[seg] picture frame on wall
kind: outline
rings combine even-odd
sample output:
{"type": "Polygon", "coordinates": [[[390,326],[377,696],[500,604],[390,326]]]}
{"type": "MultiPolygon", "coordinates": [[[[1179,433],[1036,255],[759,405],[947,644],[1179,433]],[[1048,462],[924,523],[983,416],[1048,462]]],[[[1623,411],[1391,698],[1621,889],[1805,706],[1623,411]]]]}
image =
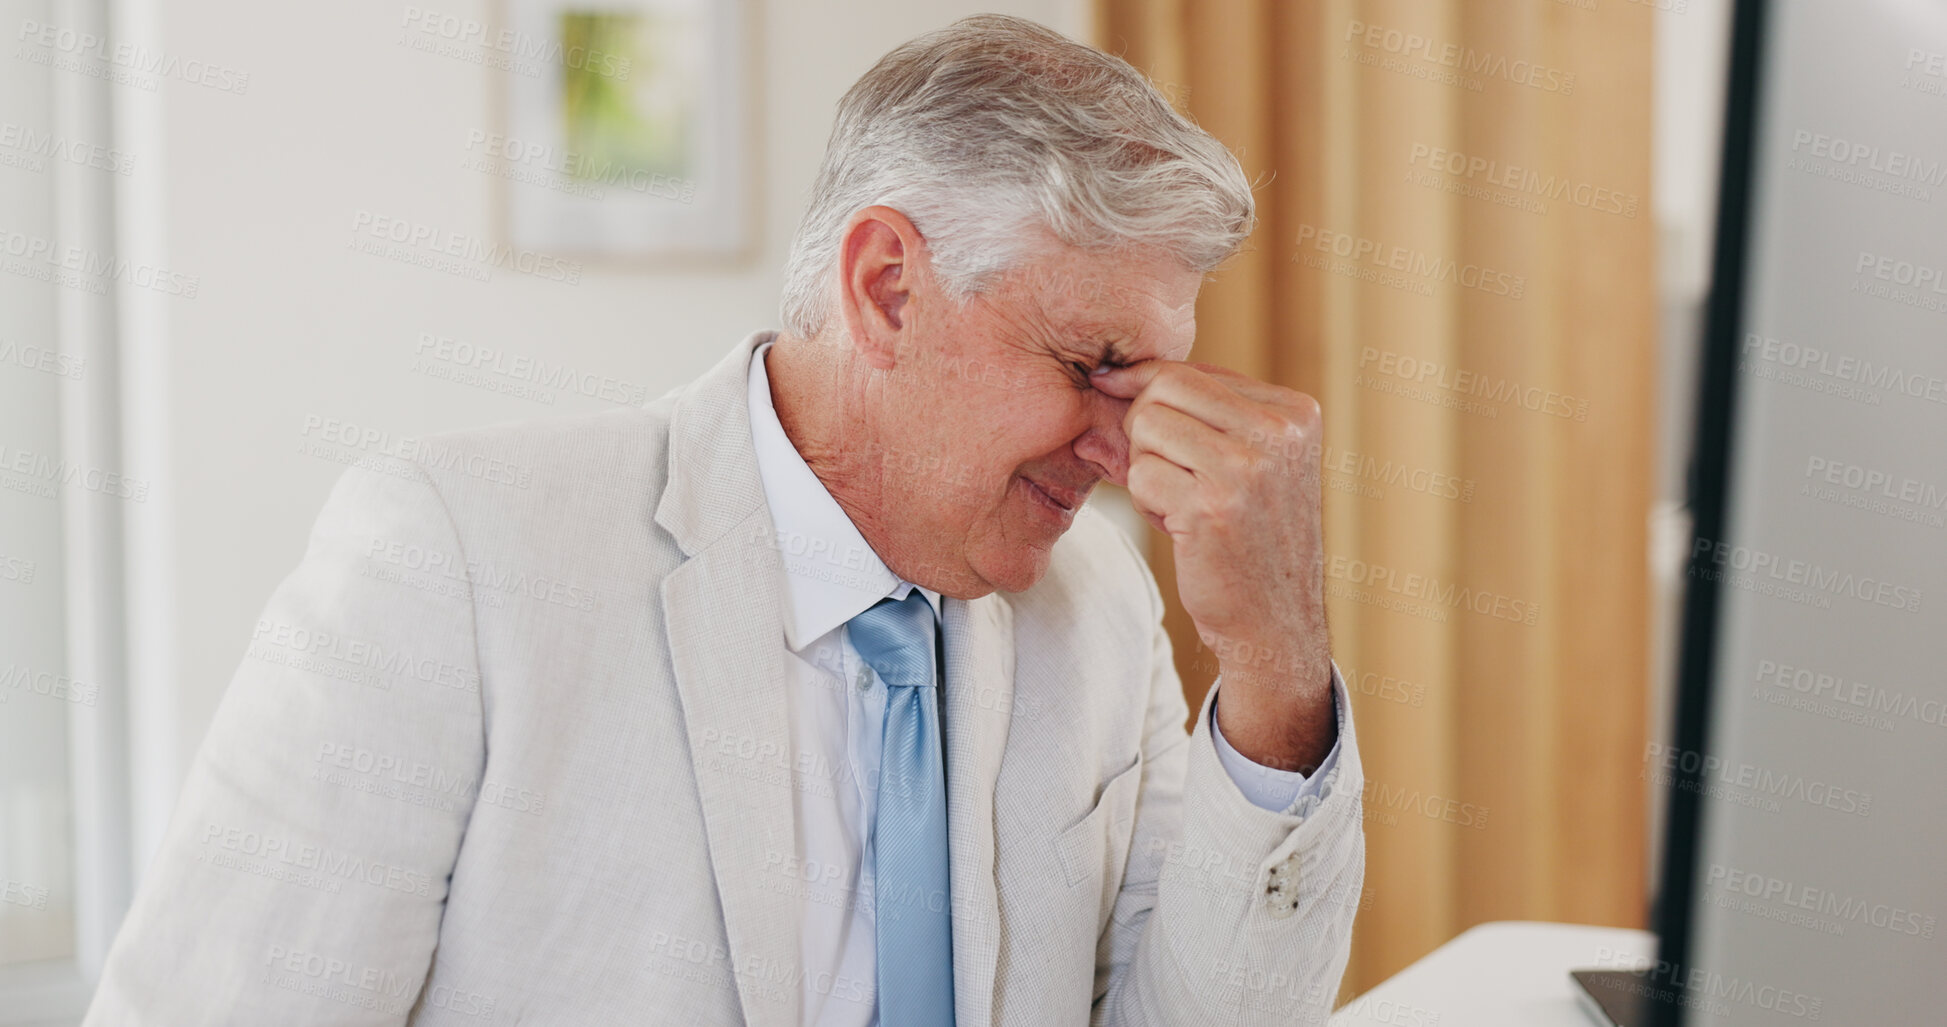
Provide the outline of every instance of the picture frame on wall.
{"type": "Polygon", "coordinates": [[[535,56],[509,68],[504,108],[506,128],[500,144],[502,224],[511,244],[522,249],[596,258],[629,259],[738,258],[748,253],[752,225],[747,51],[742,0],[506,0],[513,39],[535,56]]]}

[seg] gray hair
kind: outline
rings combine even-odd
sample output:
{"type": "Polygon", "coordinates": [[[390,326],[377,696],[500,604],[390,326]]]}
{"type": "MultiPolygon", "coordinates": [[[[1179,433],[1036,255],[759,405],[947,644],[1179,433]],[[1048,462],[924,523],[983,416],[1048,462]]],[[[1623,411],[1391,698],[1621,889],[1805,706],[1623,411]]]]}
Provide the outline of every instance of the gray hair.
{"type": "Polygon", "coordinates": [[[843,96],[812,195],[788,256],[780,313],[789,332],[808,338],[821,330],[831,313],[833,271],[846,223],[856,211],[879,203],[903,212],[926,239],[942,288],[961,302],[1027,257],[1038,224],[1066,244],[1092,248],[1136,244],[1160,247],[1196,273],[1209,272],[1239,248],[1256,220],[1250,186],[1236,158],[1217,140],[1182,115],[1131,65],[1023,18],[979,14],[909,41],[885,56],[843,96]]]}

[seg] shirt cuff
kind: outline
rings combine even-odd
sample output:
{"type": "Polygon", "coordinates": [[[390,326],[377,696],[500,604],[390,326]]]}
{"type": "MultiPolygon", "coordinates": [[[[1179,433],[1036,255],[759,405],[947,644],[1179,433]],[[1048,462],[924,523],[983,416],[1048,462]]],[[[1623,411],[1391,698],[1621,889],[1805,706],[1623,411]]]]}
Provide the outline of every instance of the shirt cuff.
{"type": "MultiPolygon", "coordinates": [[[[1233,748],[1224,737],[1217,722],[1215,701],[1210,704],[1209,725],[1220,762],[1241,793],[1254,805],[1268,811],[1300,816],[1308,814],[1327,795],[1346,728],[1344,686],[1335,660],[1332,665],[1332,694],[1338,730],[1332,748],[1311,774],[1275,768],[1256,763],[1233,748]]],[[[1220,675],[1212,690],[1222,684],[1220,675]]]]}

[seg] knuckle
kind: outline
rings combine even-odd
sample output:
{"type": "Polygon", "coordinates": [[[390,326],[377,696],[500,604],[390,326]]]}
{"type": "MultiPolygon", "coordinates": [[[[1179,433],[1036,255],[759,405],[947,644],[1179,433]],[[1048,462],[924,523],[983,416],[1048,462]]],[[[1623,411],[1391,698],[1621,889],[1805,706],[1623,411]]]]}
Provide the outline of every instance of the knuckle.
{"type": "Polygon", "coordinates": [[[1302,427],[1308,429],[1322,422],[1322,409],[1317,399],[1308,393],[1293,390],[1293,399],[1291,405],[1294,412],[1293,420],[1302,427]]]}
{"type": "Polygon", "coordinates": [[[1274,411],[1266,411],[1258,418],[1254,431],[1263,438],[1274,440],[1289,440],[1302,431],[1301,426],[1293,419],[1274,411]]]}
{"type": "Polygon", "coordinates": [[[1246,479],[1261,472],[1266,462],[1261,454],[1247,447],[1230,445],[1224,447],[1223,458],[1227,469],[1235,480],[1246,479]]]}

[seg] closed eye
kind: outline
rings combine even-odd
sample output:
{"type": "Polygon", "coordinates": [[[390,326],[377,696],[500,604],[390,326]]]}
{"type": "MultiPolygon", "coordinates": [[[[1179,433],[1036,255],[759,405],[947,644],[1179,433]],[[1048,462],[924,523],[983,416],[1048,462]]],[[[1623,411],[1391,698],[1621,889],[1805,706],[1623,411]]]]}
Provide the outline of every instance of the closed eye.
{"type": "Polygon", "coordinates": [[[1076,384],[1084,388],[1090,388],[1090,377],[1092,372],[1101,366],[1116,367],[1124,366],[1124,362],[1116,358],[1120,355],[1113,346],[1094,347],[1090,346],[1075,347],[1081,351],[1080,359],[1065,359],[1061,362],[1076,380],[1076,384]]]}

